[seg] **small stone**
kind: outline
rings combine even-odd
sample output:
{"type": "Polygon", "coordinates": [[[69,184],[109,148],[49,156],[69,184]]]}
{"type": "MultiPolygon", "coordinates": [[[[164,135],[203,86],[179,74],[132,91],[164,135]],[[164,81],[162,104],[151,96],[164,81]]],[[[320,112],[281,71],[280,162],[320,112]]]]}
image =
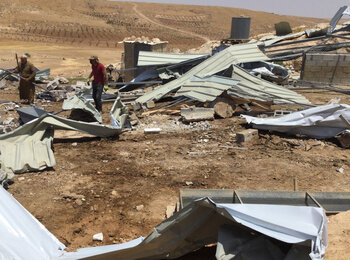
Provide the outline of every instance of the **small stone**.
{"type": "Polygon", "coordinates": [[[344,168],[340,167],[342,168],[338,168],[337,171],[337,172],[342,173],[344,173],[344,168]]]}
{"type": "Polygon", "coordinates": [[[76,147],[77,146],[77,142],[75,142],[71,144],[73,145],[71,146],[76,147]]]}
{"type": "Polygon", "coordinates": [[[175,206],[169,205],[166,207],[166,218],[169,218],[174,214],[175,210],[175,206]]]}
{"type": "Polygon", "coordinates": [[[83,203],[83,201],[79,199],[78,199],[75,201],[78,206],[81,206],[83,203]]]}
{"type": "Polygon", "coordinates": [[[25,177],[19,177],[18,180],[20,181],[24,181],[25,179],[25,177]]]}
{"type": "Polygon", "coordinates": [[[121,196],[117,191],[113,190],[111,193],[111,197],[116,198],[121,198],[121,196]]]}
{"type": "Polygon", "coordinates": [[[98,233],[94,235],[93,236],[93,240],[96,241],[103,241],[103,233],[98,233]]]}
{"type": "Polygon", "coordinates": [[[188,181],[186,182],[185,182],[187,186],[189,186],[193,185],[193,182],[188,181]]]}
{"type": "Polygon", "coordinates": [[[144,209],[144,205],[139,205],[137,206],[136,207],[137,212],[138,211],[142,211],[144,209]]]}

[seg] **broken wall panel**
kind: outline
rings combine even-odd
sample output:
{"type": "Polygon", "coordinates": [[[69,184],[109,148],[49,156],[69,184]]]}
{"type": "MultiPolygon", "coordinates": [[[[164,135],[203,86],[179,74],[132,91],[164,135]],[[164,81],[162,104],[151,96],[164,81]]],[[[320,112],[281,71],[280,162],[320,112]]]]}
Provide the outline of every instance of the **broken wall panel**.
{"type": "Polygon", "coordinates": [[[320,53],[307,53],[303,58],[303,70],[301,74],[301,79],[307,81],[325,83],[346,84],[350,84],[350,78],[349,76],[350,72],[350,54],[342,54],[320,53]]]}

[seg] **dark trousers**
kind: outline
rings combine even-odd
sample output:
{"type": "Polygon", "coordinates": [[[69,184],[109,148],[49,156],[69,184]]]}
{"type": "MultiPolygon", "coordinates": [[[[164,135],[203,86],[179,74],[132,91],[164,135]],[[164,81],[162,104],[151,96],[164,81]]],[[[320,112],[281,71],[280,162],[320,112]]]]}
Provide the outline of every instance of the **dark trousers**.
{"type": "Polygon", "coordinates": [[[92,84],[93,94],[92,94],[95,104],[96,109],[100,112],[102,112],[102,102],[101,97],[102,99],[102,94],[104,86],[103,84],[97,84],[93,82],[92,84]]]}

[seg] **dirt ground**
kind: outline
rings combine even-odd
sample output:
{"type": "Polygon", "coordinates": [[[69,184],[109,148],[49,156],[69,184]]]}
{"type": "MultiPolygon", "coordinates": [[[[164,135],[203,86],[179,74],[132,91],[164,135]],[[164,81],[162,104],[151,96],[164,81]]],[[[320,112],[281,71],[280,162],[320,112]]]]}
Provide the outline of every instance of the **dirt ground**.
{"type": "MultiPolygon", "coordinates": [[[[243,119],[236,117],[187,125],[183,125],[178,116],[156,114],[151,116],[140,117],[141,122],[138,130],[124,132],[117,138],[101,138],[91,137],[75,138],[81,135],[59,131],[55,133],[54,149],[57,165],[52,169],[39,172],[16,175],[14,184],[9,187],[9,192],[71,250],[84,247],[125,242],[135,238],[149,234],[155,226],[165,219],[166,206],[177,203],[180,189],[186,188],[256,190],[293,190],[293,179],[297,177],[299,190],[322,191],[350,191],[350,152],[340,147],[335,139],[322,141],[261,132],[258,138],[242,145],[235,144],[235,134],[246,127],[243,119]],[[148,126],[158,126],[164,130],[158,134],[144,134],[143,129],[148,126]],[[104,235],[104,242],[92,242],[92,236],[101,231],[104,235]],[[244,146],[248,150],[235,150],[230,147],[244,146]],[[344,168],[344,174],[337,171],[340,167],[344,168]],[[189,187],[185,182],[193,182],[189,187]],[[135,209],[142,204],[141,210],[135,209]]],[[[336,97],[340,97],[342,102],[350,105],[350,97],[336,93],[318,91],[308,92],[302,93],[311,100],[325,103],[336,97]]],[[[1,93],[1,99],[18,101],[17,90],[13,89],[1,93]]],[[[56,111],[60,110],[61,104],[53,102],[44,109],[56,111]]],[[[104,123],[109,123],[107,114],[112,104],[104,104],[104,123]]],[[[332,235],[339,240],[339,233],[330,226],[330,244],[333,245],[332,235]]],[[[337,259],[338,245],[326,259],[337,259]]],[[[348,232],[342,238],[340,243],[344,245],[350,242],[348,232]]]]}
{"type": "Polygon", "coordinates": [[[0,68],[12,68],[16,66],[16,57],[15,59],[16,52],[19,56],[25,53],[29,53],[31,56],[30,60],[34,65],[40,69],[51,68],[51,77],[62,76],[69,78],[87,78],[90,72],[91,64],[90,66],[88,58],[93,55],[97,55],[102,63],[106,65],[113,64],[120,62],[122,51],[123,53],[122,47],[114,48],[97,48],[86,46],[82,46],[78,48],[75,46],[67,46],[43,43],[19,42],[17,41],[0,39],[0,68]]]}

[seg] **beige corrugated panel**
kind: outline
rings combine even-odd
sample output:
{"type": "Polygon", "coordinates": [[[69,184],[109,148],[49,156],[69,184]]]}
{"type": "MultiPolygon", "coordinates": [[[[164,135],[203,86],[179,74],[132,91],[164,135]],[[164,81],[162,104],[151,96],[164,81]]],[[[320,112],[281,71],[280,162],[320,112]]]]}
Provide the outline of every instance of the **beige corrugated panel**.
{"type": "Polygon", "coordinates": [[[138,66],[151,66],[160,65],[175,64],[183,62],[189,60],[209,55],[210,54],[184,54],[170,53],[156,52],[144,51],[140,51],[139,53],[138,62],[138,66]]]}
{"type": "Polygon", "coordinates": [[[251,74],[245,70],[234,64],[232,78],[240,81],[239,83],[230,89],[230,94],[242,98],[249,99],[253,99],[263,101],[271,100],[276,104],[292,104],[309,105],[310,101],[303,96],[297,93],[282,86],[274,84],[270,82],[257,77],[251,74]]]}
{"type": "Polygon", "coordinates": [[[175,95],[175,97],[183,96],[195,100],[202,102],[209,102],[213,101],[225,91],[229,90],[232,87],[238,84],[239,81],[225,77],[215,76],[200,78],[195,76],[192,78],[179,89],[175,95]]]}
{"type": "Polygon", "coordinates": [[[165,95],[179,88],[192,77],[195,75],[201,77],[210,76],[215,74],[228,68],[230,65],[244,62],[248,62],[270,60],[267,56],[260,51],[256,44],[240,44],[238,45],[233,45],[209,58],[193,68],[181,77],[166,84],[161,86],[137,99],[136,98],[136,102],[141,103],[145,103],[151,100],[157,100],[161,98],[165,95]]]}

